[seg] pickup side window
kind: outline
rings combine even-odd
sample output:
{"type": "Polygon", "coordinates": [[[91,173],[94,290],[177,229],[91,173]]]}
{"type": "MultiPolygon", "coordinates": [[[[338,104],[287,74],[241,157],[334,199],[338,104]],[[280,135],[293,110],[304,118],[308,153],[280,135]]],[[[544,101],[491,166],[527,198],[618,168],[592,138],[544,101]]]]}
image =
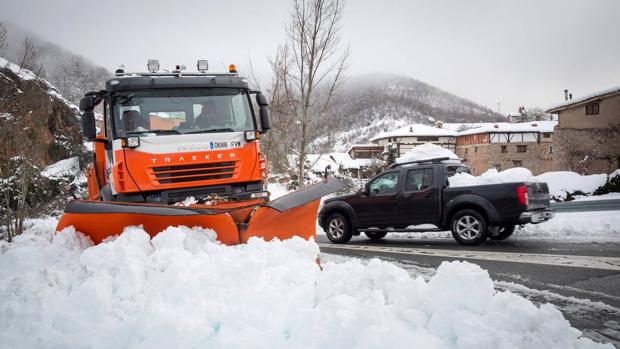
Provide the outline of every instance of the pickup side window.
{"type": "Polygon", "coordinates": [[[377,178],[371,183],[369,187],[370,191],[370,196],[393,194],[398,191],[399,172],[391,172],[383,175],[377,178]]]}
{"type": "Polygon", "coordinates": [[[466,173],[470,174],[469,168],[465,166],[461,166],[457,165],[458,166],[447,166],[446,169],[447,173],[447,177],[450,177],[458,173],[466,173]]]}
{"type": "Polygon", "coordinates": [[[426,189],[432,186],[433,182],[433,169],[415,169],[407,171],[406,191],[418,191],[426,189]]]}

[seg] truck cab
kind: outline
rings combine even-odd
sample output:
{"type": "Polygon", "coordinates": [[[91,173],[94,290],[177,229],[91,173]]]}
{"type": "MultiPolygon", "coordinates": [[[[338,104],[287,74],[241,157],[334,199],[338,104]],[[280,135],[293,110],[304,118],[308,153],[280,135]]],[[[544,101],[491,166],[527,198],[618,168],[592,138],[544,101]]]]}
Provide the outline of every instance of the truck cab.
{"type": "Polygon", "coordinates": [[[214,196],[234,200],[269,199],[265,186],[267,173],[266,157],[261,153],[258,140],[270,127],[267,99],[258,91],[251,91],[246,79],[237,75],[236,68],[232,65],[228,73],[186,73],[179,68],[171,73],[127,73],[118,70],[115,77],[107,81],[105,90],[88,93],[82,101],[84,135],[95,144],[94,162],[88,169],[89,198],[107,201],[142,202],[171,204],[182,201],[189,197],[205,201],[214,196]],[[103,118],[97,130],[93,108],[102,102],[103,118]],[[258,106],[258,112],[254,108],[252,96],[258,106]]]}

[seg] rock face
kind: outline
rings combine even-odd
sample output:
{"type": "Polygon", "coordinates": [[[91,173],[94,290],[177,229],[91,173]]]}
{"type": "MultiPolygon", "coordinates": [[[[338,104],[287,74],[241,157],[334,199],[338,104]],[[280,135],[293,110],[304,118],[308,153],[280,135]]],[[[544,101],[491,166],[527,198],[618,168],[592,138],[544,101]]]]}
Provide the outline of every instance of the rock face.
{"type": "Polygon", "coordinates": [[[79,109],[64,99],[52,85],[43,79],[37,77],[31,72],[27,70],[20,70],[18,66],[0,58],[0,162],[5,164],[11,159],[17,157],[25,157],[41,168],[65,158],[81,155],[82,151],[82,137],[80,127],[79,109]]]}

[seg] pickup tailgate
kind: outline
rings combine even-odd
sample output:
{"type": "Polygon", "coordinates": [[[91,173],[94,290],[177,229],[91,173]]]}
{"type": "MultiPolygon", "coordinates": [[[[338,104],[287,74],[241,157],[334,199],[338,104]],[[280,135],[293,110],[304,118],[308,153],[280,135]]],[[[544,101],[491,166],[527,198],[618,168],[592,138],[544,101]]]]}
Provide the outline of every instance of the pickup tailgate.
{"type": "Polygon", "coordinates": [[[528,198],[528,203],[527,210],[534,210],[545,209],[550,207],[550,198],[549,191],[547,183],[541,182],[526,182],[528,198]]]}

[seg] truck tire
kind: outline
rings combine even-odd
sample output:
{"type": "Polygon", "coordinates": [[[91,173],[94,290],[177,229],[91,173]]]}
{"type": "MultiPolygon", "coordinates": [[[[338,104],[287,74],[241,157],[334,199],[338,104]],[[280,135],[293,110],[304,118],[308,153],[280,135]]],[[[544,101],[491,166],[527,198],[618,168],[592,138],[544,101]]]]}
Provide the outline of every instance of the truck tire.
{"type": "Polygon", "coordinates": [[[474,246],[482,243],[488,238],[488,230],[486,222],[483,216],[478,211],[470,209],[465,209],[457,212],[453,217],[451,223],[451,228],[453,237],[459,244],[467,246],[474,246]]]}
{"type": "Polygon", "coordinates": [[[334,213],[329,216],[325,222],[324,227],[325,232],[328,238],[332,243],[341,244],[346,243],[351,240],[352,236],[352,232],[350,224],[346,217],[339,213],[334,213]]]}
{"type": "Polygon", "coordinates": [[[365,235],[370,239],[376,241],[383,239],[387,234],[387,232],[365,232],[365,235]]]}
{"type": "Polygon", "coordinates": [[[489,238],[493,240],[502,240],[506,239],[511,236],[514,232],[515,230],[515,225],[510,225],[506,226],[499,226],[497,235],[489,234],[489,238]]]}

